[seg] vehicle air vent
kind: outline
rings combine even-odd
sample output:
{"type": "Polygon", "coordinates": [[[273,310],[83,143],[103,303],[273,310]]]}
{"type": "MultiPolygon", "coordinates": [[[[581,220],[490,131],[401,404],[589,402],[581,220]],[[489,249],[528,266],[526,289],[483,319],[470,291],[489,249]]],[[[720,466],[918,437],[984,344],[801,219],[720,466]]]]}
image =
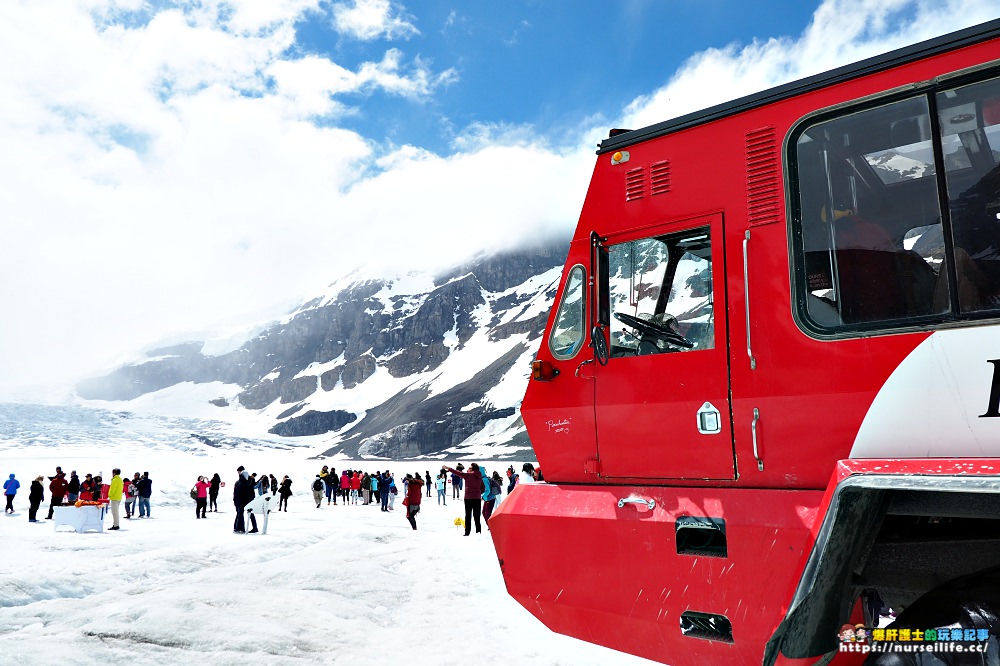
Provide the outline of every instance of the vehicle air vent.
{"type": "Polygon", "coordinates": [[[670,162],[665,160],[653,163],[650,166],[651,195],[663,194],[670,191],[670,162]]]}
{"type": "Polygon", "coordinates": [[[633,169],[628,170],[625,175],[625,185],[626,201],[632,201],[640,199],[644,197],[646,192],[645,179],[645,167],[638,167],[633,169]]]}
{"type": "Polygon", "coordinates": [[[780,183],[776,133],[774,125],[747,132],[746,139],[748,226],[762,225],[779,221],[780,183]]]}
{"type": "Polygon", "coordinates": [[[734,642],[731,623],[726,616],[722,615],[691,611],[686,611],[681,614],[680,625],[682,634],[687,637],[731,643],[734,642]]]}
{"type": "Polygon", "coordinates": [[[685,555],[726,558],[728,554],[727,542],[724,519],[703,517],[683,516],[677,518],[675,525],[676,546],[678,554],[685,555]]]}

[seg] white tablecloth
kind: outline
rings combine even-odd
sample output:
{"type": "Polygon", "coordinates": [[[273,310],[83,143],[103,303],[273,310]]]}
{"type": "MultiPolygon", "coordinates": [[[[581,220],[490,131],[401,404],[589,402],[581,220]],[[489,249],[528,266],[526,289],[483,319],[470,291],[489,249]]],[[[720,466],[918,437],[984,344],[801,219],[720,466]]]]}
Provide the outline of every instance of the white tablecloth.
{"type": "Polygon", "coordinates": [[[107,507],[103,506],[84,506],[80,507],[70,506],[60,506],[54,507],[53,522],[57,532],[61,526],[70,526],[77,532],[83,532],[89,530],[104,531],[104,518],[107,507]]]}

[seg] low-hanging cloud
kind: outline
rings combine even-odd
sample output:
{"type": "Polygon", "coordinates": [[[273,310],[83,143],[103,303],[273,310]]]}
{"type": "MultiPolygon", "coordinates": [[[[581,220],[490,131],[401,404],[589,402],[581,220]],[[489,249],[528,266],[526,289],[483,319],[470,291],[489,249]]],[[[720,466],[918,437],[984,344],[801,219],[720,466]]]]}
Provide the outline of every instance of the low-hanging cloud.
{"type": "MultiPolygon", "coordinates": [[[[993,8],[981,0],[934,2],[891,0],[871,9],[863,0],[829,0],[821,5],[804,34],[697,53],[662,87],[620,109],[600,109],[550,139],[497,117],[459,130],[447,155],[419,146],[390,146],[345,128],[339,120],[363,112],[364,97],[376,91],[421,103],[445,86],[460,84],[454,71],[408,55],[402,46],[387,47],[381,60],[350,67],[323,56],[295,54],[295,23],[305,15],[324,11],[318,0],[206,1],[156,11],[133,0],[66,0],[53,12],[46,3],[0,3],[0,207],[5,223],[0,255],[0,385],[19,385],[84,375],[129,357],[145,345],[181,332],[272,314],[362,265],[370,272],[438,268],[484,249],[506,249],[542,236],[570,235],[593,167],[593,144],[612,126],[641,126],[776,84],[928,36],[989,19],[993,8]]],[[[407,38],[415,20],[398,3],[362,1],[336,4],[332,15],[351,39],[407,38]]]]}

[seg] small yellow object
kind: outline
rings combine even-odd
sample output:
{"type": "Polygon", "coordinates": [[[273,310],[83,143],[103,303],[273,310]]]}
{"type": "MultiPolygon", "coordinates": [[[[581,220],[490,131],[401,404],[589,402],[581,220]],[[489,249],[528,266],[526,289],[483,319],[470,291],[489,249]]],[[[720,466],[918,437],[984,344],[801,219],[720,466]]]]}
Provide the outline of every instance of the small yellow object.
{"type": "Polygon", "coordinates": [[[456,517],[454,521],[454,525],[460,527],[464,527],[464,519],[460,517],[456,517]]]}
{"type": "Polygon", "coordinates": [[[619,150],[619,152],[615,152],[612,157],[612,162],[616,163],[620,162],[622,158],[622,154],[619,150]]]}

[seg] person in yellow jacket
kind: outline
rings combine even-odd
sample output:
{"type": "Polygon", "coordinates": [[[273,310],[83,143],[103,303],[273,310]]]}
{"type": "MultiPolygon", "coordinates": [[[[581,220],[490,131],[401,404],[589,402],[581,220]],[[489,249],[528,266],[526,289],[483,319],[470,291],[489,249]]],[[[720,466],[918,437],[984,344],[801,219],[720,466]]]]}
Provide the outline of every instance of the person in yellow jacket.
{"type": "Polygon", "coordinates": [[[112,470],[113,476],[109,488],[108,495],[113,521],[113,526],[108,530],[119,530],[119,509],[123,495],[123,481],[120,475],[121,471],[118,467],[112,470]]]}

